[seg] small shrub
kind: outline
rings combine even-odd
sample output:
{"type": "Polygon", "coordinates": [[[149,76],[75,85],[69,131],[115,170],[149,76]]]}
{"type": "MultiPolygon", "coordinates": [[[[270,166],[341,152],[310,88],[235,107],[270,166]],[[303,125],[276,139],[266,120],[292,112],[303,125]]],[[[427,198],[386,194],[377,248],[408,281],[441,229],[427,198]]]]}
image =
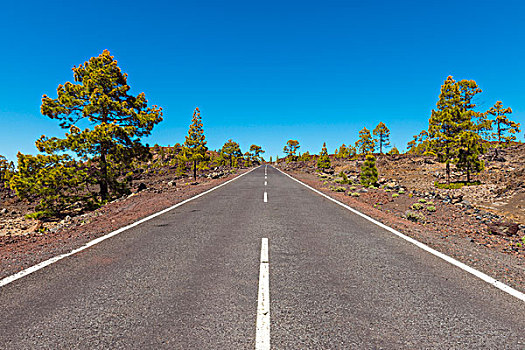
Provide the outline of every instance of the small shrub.
{"type": "Polygon", "coordinates": [[[335,187],[331,190],[333,191],[338,192],[345,192],[346,190],[346,188],[341,186],[337,186],[339,187],[335,187]]]}
{"type": "Polygon", "coordinates": [[[396,198],[399,197],[399,194],[395,193],[393,195],[392,193],[392,198],[396,198]]]}
{"type": "Polygon", "coordinates": [[[416,222],[421,222],[425,220],[425,217],[421,214],[417,212],[409,211],[408,210],[405,214],[405,216],[408,220],[416,222]]]}
{"type": "Polygon", "coordinates": [[[402,189],[398,191],[399,194],[403,194],[406,192],[402,189]]]}
{"type": "Polygon", "coordinates": [[[336,177],[334,180],[334,182],[341,184],[345,184],[346,182],[343,178],[339,177],[336,177]]]}
{"type": "Polygon", "coordinates": [[[436,207],[432,205],[426,207],[427,211],[431,212],[435,212],[436,211],[436,207]]]}
{"type": "Polygon", "coordinates": [[[439,183],[437,180],[434,184],[436,188],[445,189],[459,189],[465,186],[474,186],[479,185],[482,183],[480,181],[470,182],[463,181],[459,182],[456,182],[448,184],[444,183],[439,183]]]}
{"type": "Polygon", "coordinates": [[[423,203],[422,204],[426,203],[426,200],[422,198],[420,200],[419,198],[419,203],[423,203]]]}
{"type": "Polygon", "coordinates": [[[385,192],[391,192],[391,189],[385,189],[385,192]]]}
{"type": "Polygon", "coordinates": [[[352,192],[350,195],[353,197],[358,197],[361,195],[357,192],[352,192]]]}
{"type": "Polygon", "coordinates": [[[412,209],[416,210],[420,210],[424,208],[424,206],[420,203],[415,203],[412,205],[412,209]]]}
{"type": "Polygon", "coordinates": [[[357,188],[355,186],[351,186],[348,188],[352,191],[353,191],[357,188]]]}

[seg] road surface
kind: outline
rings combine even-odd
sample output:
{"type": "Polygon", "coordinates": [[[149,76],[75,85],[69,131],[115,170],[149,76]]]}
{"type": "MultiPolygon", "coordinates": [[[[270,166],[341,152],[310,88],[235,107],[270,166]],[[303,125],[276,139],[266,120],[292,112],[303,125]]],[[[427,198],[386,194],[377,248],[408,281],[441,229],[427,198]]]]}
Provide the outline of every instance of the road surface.
{"type": "Polygon", "coordinates": [[[243,349],[261,348],[284,349],[474,348],[494,348],[523,349],[525,345],[525,303],[411,244],[322,197],[270,167],[261,166],[250,173],[214,191],[83,251],[0,288],[0,349],[88,349],[92,348],[243,349]]]}

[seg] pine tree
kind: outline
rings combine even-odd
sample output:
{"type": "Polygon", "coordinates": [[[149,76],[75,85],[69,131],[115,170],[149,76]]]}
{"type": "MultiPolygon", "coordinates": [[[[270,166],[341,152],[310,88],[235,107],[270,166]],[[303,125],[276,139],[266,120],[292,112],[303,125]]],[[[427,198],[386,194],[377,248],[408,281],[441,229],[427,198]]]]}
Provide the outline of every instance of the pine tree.
{"type": "Polygon", "coordinates": [[[512,121],[508,119],[507,115],[512,113],[512,109],[509,107],[504,109],[501,101],[497,101],[495,105],[489,109],[485,114],[493,116],[493,120],[489,120],[490,125],[490,129],[493,129],[495,125],[495,131],[490,135],[490,139],[497,141],[496,154],[496,158],[498,155],[498,148],[504,147],[506,145],[510,142],[516,140],[515,134],[520,133],[520,124],[512,121]]]}
{"type": "Polygon", "coordinates": [[[265,151],[261,148],[263,147],[253,144],[250,147],[251,156],[254,161],[258,163],[260,163],[262,160],[261,154],[265,153],[265,151]]]}
{"type": "Polygon", "coordinates": [[[8,166],[8,162],[6,158],[4,156],[0,155],[0,187],[3,187],[4,185],[4,181],[6,180],[7,176],[8,166]]]}
{"type": "Polygon", "coordinates": [[[470,130],[464,130],[460,136],[460,144],[456,161],[455,160],[456,167],[466,172],[467,176],[467,183],[471,183],[471,173],[480,173],[484,168],[484,162],[479,157],[479,155],[485,153],[485,148],[481,136],[477,133],[470,130]]]}
{"type": "Polygon", "coordinates": [[[390,145],[390,131],[383,122],[380,122],[373,131],[373,135],[377,136],[374,140],[375,142],[379,144],[379,149],[381,155],[383,152],[383,147],[387,149],[390,145]]]}
{"type": "Polygon", "coordinates": [[[196,181],[197,164],[202,161],[206,160],[206,154],[207,150],[204,132],[203,127],[202,119],[200,113],[199,108],[195,108],[192,118],[192,122],[189,128],[188,134],[185,139],[184,147],[186,156],[188,160],[192,162],[193,166],[193,176],[196,181]]]}
{"type": "MultiPolygon", "coordinates": [[[[471,168],[480,168],[474,164],[477,160],[482,147],[473,147],[471,142],[479,142],[480,138],[475,137],[474,133],[479,133],[482,127],[482,123],[476,123],[483,116],[479,113],[474,111],[475,105],[472,100],[481,90],[473,80],[463,80],[456,82],[450,75],[445,81],[441,88],[441,92],[437,104],[437,109],[432,111],[429,121],[429,139],[432,150],[437,156],[438,160],[446,164],[446,169],[447,183],[450,183],[450,164],[458,162],[460,149],[463,154],[461,160],[460,166],[469,172],[471,168]],[[469,165],[464,162],[470,163],[469,165]]],[[[470,172],[466,175],[470,178],[470,172]]]]}
{"type": "Polygon", "coordinates": [[[223,146],[221,150],[222,155],[223,154],[229,159],[230,163],[230,167],[232,167],[236,166],[237,162],[237,158],[242,156],[242,152],[240,148],[239,144],[231,139],[229,139],[223,146]]]}
{"type": "Polygon", "coordinates": [[[75,83],[67,82],[58,86],[57,90],[58,98],[54,99],[44,95],[42,99],[41,111],[44,116],[60,121],[61,128],[69,130],[65,139],[41,137],[36,143],[38,150],[50,154],[63,151],[74,153],[89,166],[91,175],[98,183],[101,200],[107,200],[113,192],[116,196],[126,191],[126,184],[117,179],[130,168],[133,161],[139,159],[147,159],[150,149],[141,145],[141,138],[150,135],[154,126],[162,120],[162,109],[156,106],[148,107],[144,92],[134,96],[129,93],[130,87],[127,83],[127,74],[121,72],[116,61],[109,51],[104,50],[102,54],[73,69],[75,83]],[[93,125],[92,129],[87,128],[82,130],[76,125],[80,123],[93,125]]]}
{"type": "Polygon", "coordinates": [[[396,146],[395,146],[386,154],[392,155],[396,155],[400,154],[400,153],[396,146]]]}
{"type": "Polygon", "coordinates": [[[305,152],[300,156],[298,160],[300,161],[307,162],[311,160],[311,156],[309,152],[307,151],[305,152]]]}
{"type": "Polygon", "coordinates": [[[284,154],[285,152],[291,160],[296,160],[296,153],[300,147],[299,142],[296,140],[288,140],[286,145],[284,146],[283,150],[284,154]]]}
{"type": "Polygon", "coordinates": [[[326,143],[323,143],[323,146],[318,159],[317,160],[317,168],[320,169],[327,169],[331,167],[331,163],[330,160],[326,146],[326,143]]]}
{"type": "Polygon", "coordinates": [[[375,147],[375,143],[373,139],[372,138],[370,131],[365,127],[359,132],[359,140],[355,142],[355,146],[360,152],[362,154],[372,153],[375,147]]]}
{"type": "Polygon", "coordinates": [[[360,183],[364,186],[372,186],[377,184],[378,176],[378,171],[375,164],[376,158],[371,154],[367,154],[364,162],[361,167],[360,178],[360,183]]]}

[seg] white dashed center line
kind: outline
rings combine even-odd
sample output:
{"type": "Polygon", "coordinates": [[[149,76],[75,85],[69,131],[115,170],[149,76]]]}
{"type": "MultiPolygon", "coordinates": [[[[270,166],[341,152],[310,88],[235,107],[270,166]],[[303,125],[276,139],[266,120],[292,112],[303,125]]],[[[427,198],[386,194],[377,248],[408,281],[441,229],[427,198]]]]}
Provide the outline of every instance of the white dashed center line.
{"type": "Polygon", "coordinates": [[[265,203],[268,202],[268,196],[266,190],[264,193],[263,200],[265,203]]]}
{"type": "Polygon", "coordinates": [[[256,339],[255,350],[270,350],[270,306],[269,283],[269,266],[268,243],[268,238],[262,238],[261,245],[261,255],[259,279],[258,300],[256,327],[256,339]]]}

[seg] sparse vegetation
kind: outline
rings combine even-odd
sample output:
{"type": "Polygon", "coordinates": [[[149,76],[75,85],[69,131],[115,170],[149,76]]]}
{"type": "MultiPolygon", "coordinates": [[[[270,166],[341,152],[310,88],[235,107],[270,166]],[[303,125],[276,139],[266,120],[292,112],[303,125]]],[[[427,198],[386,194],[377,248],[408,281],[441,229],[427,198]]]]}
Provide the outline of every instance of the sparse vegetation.
{"type": "Polygon", "coordinates": [[[420,210],[424,208],[424,205],[420,203],[416,203],[412,204],[411,208],[415,210],[420,210]]]}
{"type": "Polygon", "coordinates": [[[434,205],[430,205],[426,207],[426,210],[430,212],[434,212],[436,211],[436,207],[434,205]]]}
{"type": "Polygon", "coordinates": [[[323,143],[323,146],[318,159],[317,162],[317,168],[320,169],[327,169],[331,167],[331,164],[329,156],[327,151],[326,144],[327,143],[323,143]]]}
{"type": "Polygon", "coordinates": [[[390,131],[383,122],[380,122],[373,131],[373,135],[377,136],[374,140],[377,145],[378,143],[379,149],[379,153],[382,154],[383,152],[383,148],[387,148],[390,147],[390,141],[389,139],[390,135],[390,131]]]}
{"type": "Polygon", "coordinates": [[[287,154],[288,158],[293,161],[295,161],[297,157],[296,154],[300,147],[299,142],[296,140],[289,139],[283,149],[283,152],[287,154]]]}
{"type": "Polygon", "coordinates": [[[405,216],[408,220],[416,222],[424,222],[426,218],[425,217],[424,215],[418,212],[408,211],[405,214],[405,216]]]}
{"type": "Polygon", "coordinates": [[[375,142],[372,138],[370,131],[365,127],[359,132],[359,139],[356,141],[355,146],[360,152],[361,154],[365,154],[372,153],[375,147],[375,142]]]}
{"type": "Polygon", "coordinates": [[[375,157],[370,154],[366,156],[365,161],[361,168],[360,179],[360,183],[364,186],[373,186],[377,184],[378,176],[378,171],[375,165],[375,157]]]}

